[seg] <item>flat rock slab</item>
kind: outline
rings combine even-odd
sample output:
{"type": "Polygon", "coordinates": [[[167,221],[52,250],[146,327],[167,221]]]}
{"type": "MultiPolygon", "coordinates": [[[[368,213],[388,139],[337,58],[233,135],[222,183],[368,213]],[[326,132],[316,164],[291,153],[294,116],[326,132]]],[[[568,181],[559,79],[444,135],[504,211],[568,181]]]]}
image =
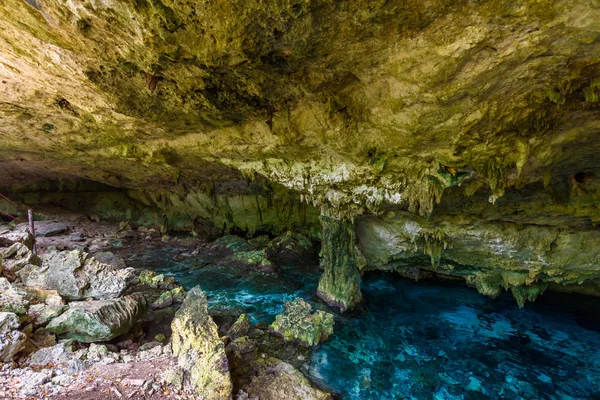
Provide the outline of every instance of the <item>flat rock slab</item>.
{"type": "Polygon", "coordinates": [[[69,309],[49,323],[46,328],[47,331],[88,343],[102,341],[107,341],[128,332],[139,319],[143,317],[147,310],[147,302],[142,294],[137,293],[119,299],[73,302],[69,304],[69,309]]]}
{"type": "Polygon", "coordinates": [[[68,227],[64,223],[56,222],[35,222],[35,231],[36,237],[46,237],[55,236],[64,233],[68,231],[68,227]]]}

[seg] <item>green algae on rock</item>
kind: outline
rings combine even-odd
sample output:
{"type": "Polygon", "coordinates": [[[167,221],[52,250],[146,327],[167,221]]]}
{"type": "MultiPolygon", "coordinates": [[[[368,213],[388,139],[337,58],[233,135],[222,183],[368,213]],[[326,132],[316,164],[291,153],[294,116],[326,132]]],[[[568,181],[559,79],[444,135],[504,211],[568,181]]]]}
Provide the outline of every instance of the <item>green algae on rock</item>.
{"type": "Polygon", "coordinates": [[[285,303],[283,312],[277,315],[275,320],[270,327],[271,331],[283,337],[284,341],[291,341],[298,342],[306,346],[313,346],[327,340],[332,333],[333,335],[334,319],[333,315],[319,310],[312,312],[312,306],[299,297],[291,302],[285,303]]]}
{"type": "Polygon", "coordinates": [[[178,358],[178,365],[186,372],[186,382],[203,397],[225,400],[231,398],[232,386],[228,362],[223,342],[219,339],[217,326],[208,313],[208,305],[205,293],[197,286],[189,291],[181,307],[177,312],[171,324],[172,332],[172,344],[173,354],[178,358]]]}
{"type": "Polygon", "coordinates": [[[360,275],[359,271],[365,264],[365,259],[356,243],[354,223],[326,216],[321,216],[320,221],[323,228],[321,254],[321,263],[324,268],[323,274],[320,280],[317,292],[318,296],[332,306],[344,311],[352,308],[360,302],[362,297],[360,290],[360,275]]]}

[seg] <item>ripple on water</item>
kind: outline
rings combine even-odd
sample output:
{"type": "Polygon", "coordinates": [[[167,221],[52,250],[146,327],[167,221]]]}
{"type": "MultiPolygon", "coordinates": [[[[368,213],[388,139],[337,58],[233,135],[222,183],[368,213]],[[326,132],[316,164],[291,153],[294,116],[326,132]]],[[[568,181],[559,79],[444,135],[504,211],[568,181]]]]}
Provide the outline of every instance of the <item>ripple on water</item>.
{"type": "MultiPolygon", "coordinates": [[[[511,296],[505,294],[494,300],[488,299],[465,287],[412,282],[398,279],[392,275],[374,273],[365,277],[363,283],[365,306],[361,314],[337,316],[334,336],[312,354],[310,370],[311,377],[347,399],[579,399],[600,398],[600,323],[588,323],[585,328],[576,322],[582,313],[595,312],[600,304],[599,300],[580,297],[580,301],[590,305],[573,304],[558,295],[547,294],[520,311],[511,296]]],[[[191,258],[179,263],[172,261],[168,250],[153,248],[130,256],[129,265],[144,268],[159,265],[156,271],[174,276],[188,289],[199,284],[206,291],[212,308],[239,308],[241,312],[247,312],[253,322],[262,321],[271,322],[282,309],[283,303],[299,296],[322,308],[321,304],[315,303],[314,293],[318,282],[318,266],[283,265],[279,275],[250,274],[238,269],[191,258]]],[[[597,321],[593,315],[586,320],[597,321]]]]}

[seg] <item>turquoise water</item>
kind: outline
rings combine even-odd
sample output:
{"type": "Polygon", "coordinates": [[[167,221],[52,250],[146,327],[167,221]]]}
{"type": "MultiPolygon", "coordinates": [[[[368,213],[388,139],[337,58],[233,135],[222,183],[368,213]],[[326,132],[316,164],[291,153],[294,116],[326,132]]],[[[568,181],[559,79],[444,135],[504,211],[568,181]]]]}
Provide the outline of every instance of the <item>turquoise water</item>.
{"type": "MultiPolygon", "coordinates": [[[[600,399],[600,301],[582,296],[547,294],[521,311],[510,294],[493,300],[482,297],[475,290],[460,286],[410,282],[389,274],[371,273],[364,276],[363,289],[365,304],[361,310],[351,315],[337,316],[334,336],[313,353],[310,366],[310,374],[314,380],[346,399],[600,399]]],[[[300,296],[319,308],[325,308],[314,296],[319,274],[317,265],[281,265],[279,274],[263,274],[248,272],[229,266],[213,264],[202,257],[190,258],[178,263],[171,260],[169,251],[153,248],[131,255],[128,264],[146,268],[159,265],[155,270],[174,276],[187,288],[199,285],[207,292],[212,310],[231,310],[234,315],[245,311],[254,322],[261,321],[271,322],[281,310],[284,302],[300,296]]]]}

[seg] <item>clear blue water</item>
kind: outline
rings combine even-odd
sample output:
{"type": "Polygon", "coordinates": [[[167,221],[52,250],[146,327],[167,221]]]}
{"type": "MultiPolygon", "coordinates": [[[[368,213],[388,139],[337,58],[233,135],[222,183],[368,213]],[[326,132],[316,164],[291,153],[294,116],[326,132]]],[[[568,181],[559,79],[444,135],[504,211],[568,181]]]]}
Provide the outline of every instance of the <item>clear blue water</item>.
{"type": "MultiPolygon", "coordinates": [[[[365,300],[363,309],[352,315],[337,316],[334,336],[314,352],[310,364],[310,375],[318,383],[347,399],[600,399],[600,300],[585,297],[547,294],[521,311],[508,293],[494,300],[482,297],[475,290],[460,286],[410,282],[388,274],[372,273],[364,276],[363,289],[365,300]]],[[[261,321],[271,322],[282,309],[282,304],[300,295],[320,309],[326,308],[314,297],[319,275],[317,265],[281,265],[280,275],[251,274],[229,266],[210,264],[200,258],[190,258],[178,263],[171,260],[169,250],[150,248],[130,256],[128,263],[136,267],[152,268],[175,277],[188,289],[198,284],[207,292],[212,310],[233,309],[236,313],[247,312],[254,322],[261,321]]]]}

